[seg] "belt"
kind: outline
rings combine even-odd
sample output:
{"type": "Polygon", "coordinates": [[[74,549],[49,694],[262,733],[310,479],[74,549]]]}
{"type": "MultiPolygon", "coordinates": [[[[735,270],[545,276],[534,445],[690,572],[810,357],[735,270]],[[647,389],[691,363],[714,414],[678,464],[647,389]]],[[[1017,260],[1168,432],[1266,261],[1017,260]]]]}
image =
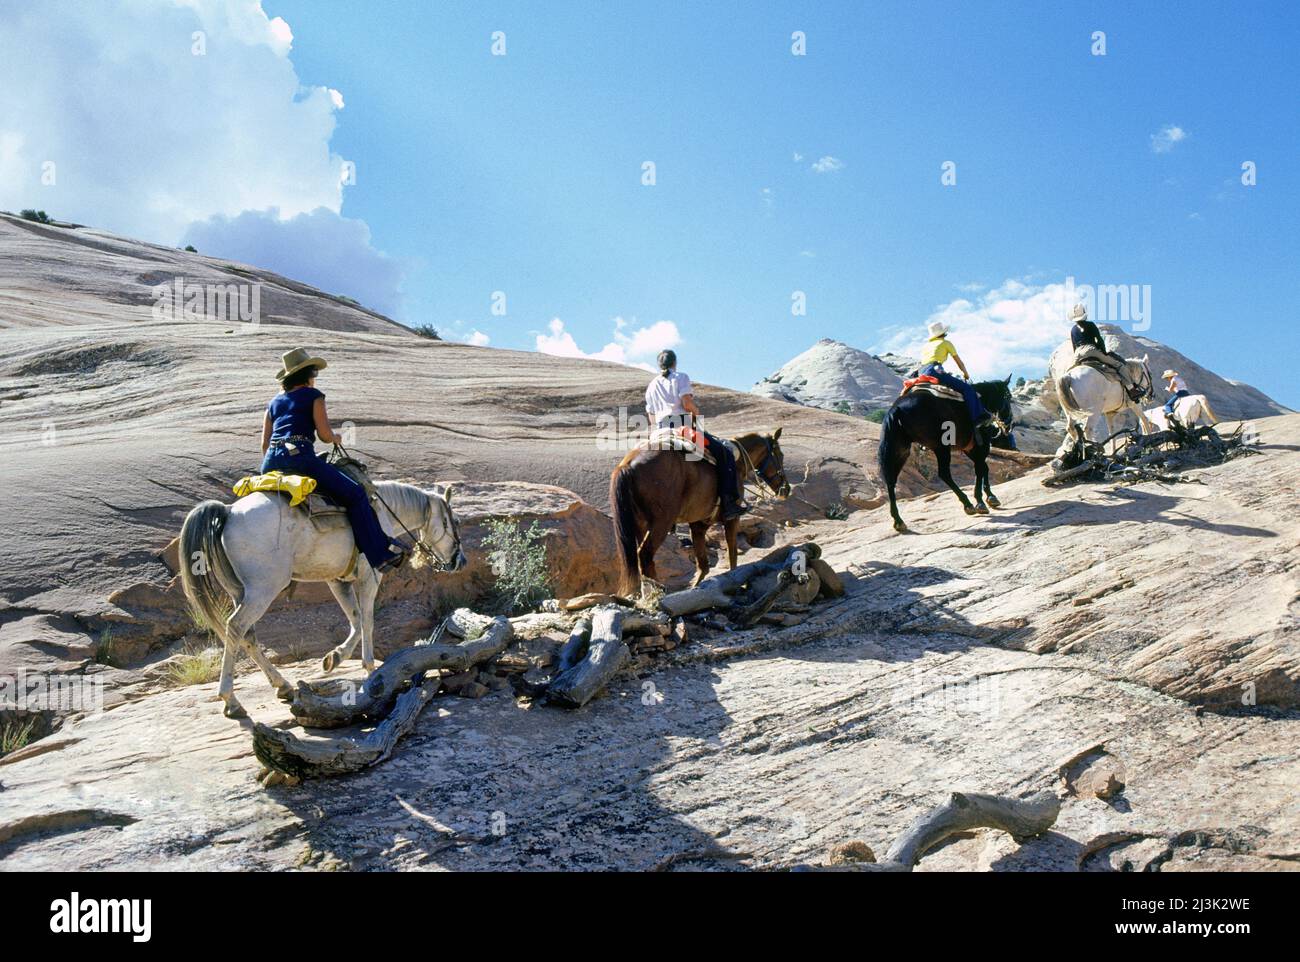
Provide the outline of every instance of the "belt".
{"type": "Polygon", "coordinates": [[[276,439],[273,438],[269,443],[269,447],[279,447],[302,448],[312,451],[314,443],[313,439],[305,436],[297,435],[284,438],[276,439]]]}

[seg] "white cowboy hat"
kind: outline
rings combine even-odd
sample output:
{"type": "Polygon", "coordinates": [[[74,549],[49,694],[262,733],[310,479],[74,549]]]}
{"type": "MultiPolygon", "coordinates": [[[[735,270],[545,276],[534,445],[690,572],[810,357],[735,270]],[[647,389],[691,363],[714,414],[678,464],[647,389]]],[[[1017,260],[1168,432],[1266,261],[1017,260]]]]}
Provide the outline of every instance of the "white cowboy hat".
{"type": "Polygon", "coordinates": [[[933,321],[928,324],[928,331],[931,338],[938,337],[945,334],[949,331],[949,327],[942,321],[933,321]]]}
{"type": "Polygon", "coordinates": [[[1069,317],[1070,321],[1075,321],[1087,318],[1087,307],[1082,303],[1078,303],[1070,310],[1069,317]]]}
{"type": "Polygon", "coordinates": [[[1179,376],[1179,374],[1177,371],[1170,369],[1166,369],[1161,376],[1163,378],[1169,378],[1179,376]]]}
{"type": "Polygon", "coordinates": [[[276,379],[282,381],[294,373],[308,366],[312,366],[323,370],[327,365],[324,359],[314,356],[304,348],[296,348],[282,355],[282,368],[276,375],[276,379]]]}

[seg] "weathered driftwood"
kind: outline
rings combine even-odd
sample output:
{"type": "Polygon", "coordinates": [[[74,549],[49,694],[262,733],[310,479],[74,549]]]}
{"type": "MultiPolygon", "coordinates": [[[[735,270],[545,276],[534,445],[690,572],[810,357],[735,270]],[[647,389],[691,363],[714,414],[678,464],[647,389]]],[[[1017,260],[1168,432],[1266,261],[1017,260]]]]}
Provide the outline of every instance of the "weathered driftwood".
{"type": "Polygon", "coordinates": [[[742,609],[732,617],[738,627],[745,628],[751,627],[760,618],[769,611],[779,598],[788,592],[795,581],[795,575],[788,570],[783,570],[778,573],[772,586],[767,593],[750,605],[742,609]]]}
{"type": "Polygon", "coordinates": [[[339,681],[313,682],[299,681],[290,710],[297,721],[306,727],[335,728],[384,717],[398,694],[418,675],[433,670],[463,672],[502,653],[514,635],[508,618],[477,616],[481,621],[462,617],[455,621],[448,619],[447,634],[458,630],[472,632],[482,623],[487,628],[471,640],[456,644],[424,644],[404,649],[394,654],[359,684],[339,681]]]}
{"type": "Polygon", "coordinates": [[[631,636],[652,635],[665,636],[671,632],[671,619],[667,614],[663,613],[650,614],[642,611],[629,611],[624,618],[623,627],[624,637],[631,636]]]}
{"type": "Polygon", "coordinates": [[[751,581],[764,574],[778,571],[786,567],[790,555],[796,551],[802,551],[808,564],[821,557],[821,548],[812,541],[797,545],[789,545],[775,550],[759,560],[706,579],[695,587],[666,595],[659,602],[661,610],[674,617],[717,607],[726,607],[732,604],[731,595],[745,587],[751,581]]]}
{"type": "Polygon", "coordinates": [[[258,723],[254,725],[253,746],[256,757],[269,769],[299,779],[351,773],[377,763],[389,755],[397,741],[414,727],[420,713],[436,692],[440,683],[436,677],[403,692],[396,700],[393,709],[383,721],[372,730],[357,738],[341,737],[326,738],[313,736],[299,737],[290,732],[258,723]]]}
{"type": "Polygon", "coordinates": [[[628,599],[615,595],[605,593],[593,592],[566,599],[557,599],[557,606],[560,610],[571,612],[589,609],[601,605],[613,604],[630,607],[633,603],[628,599]]]}
{"type": "Polygon", "coordinates": [[[478,613],[468,608],[457,608],[445,620],[443,625],[447,633],[462,639],[471,639],[476,638],[488,630],[495,620],[492,616],[478,613]]]}
{"type": "Polygon", "coordinates": [[[558,655],[555,667],[555,675],[560,675],[580,662],[586,653],[590,641],[592,630],[592,621],[590,617],[582,617],[574,624],[568,641],[562,646],[558,655]]]}
{"type": "Polygon", "coordinates": [[[556,676],[547,689],[547,702],[574,708],[580,707],[596,695],[628,660],[630,652],[622,637],[622,624],[628,612],[615,606],[593,610],[591,633],[586,658],[556,676]]]}
{"type": "Polygon", "coordinates": [[[892,844],[881,862],[852,862],[827,866],[797,866],[796,870],[831,871],[910,872],[925,853],[952,835],[978,828],[995,828],[1007,832],[1017,841],[1044,833],[1055,823],[1060,811],[1060,801],[1053,792],[1043,791],[1028,799],[1016,799],[999,796],[953,792],[947,801],[913,821],[892,844]]]}

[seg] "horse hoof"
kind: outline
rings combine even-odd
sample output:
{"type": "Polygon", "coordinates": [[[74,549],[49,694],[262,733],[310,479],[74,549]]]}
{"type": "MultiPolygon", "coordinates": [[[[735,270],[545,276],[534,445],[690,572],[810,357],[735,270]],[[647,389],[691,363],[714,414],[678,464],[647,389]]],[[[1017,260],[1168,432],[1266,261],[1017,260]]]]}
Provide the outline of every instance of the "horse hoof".
{"type": "Polygon", "coordinates": [[[901,520],[896,520],[893,525],[895,531],[902,533],[907,531],[908,529],[905,523],[901,520]]]}
{"type": "Polygon", "coordinates": [[[337,666],[340,661],[336,652],[330,651],[324,658],[322,662],[323,671],[327,673],[332,672],[337,666]]]}
{"type": "Polygon", "coordinates": [[[286,682],[276,689],[277,698],[283,702],[290,703],[294,700],[295,690],[294,686],[286,682]]]}
{"type": "Polygon", "coordinates": [[[975,513],[982,515],[987,515],[990,513],[989,508],[984,504],[982,503],[975,506],[975,513]]]}
{"type": "Polygon", "coordinates": [[[236,720],[244,719],[248,717],[246,711],[238,701],[232,697],[227,701],[223,710],[224,716],[229,719],[236,720]]]}
{"type": "Polygon", "coordinates": [[[976,508],[973,505],[967,504],[964,506],[964,510],[967,515],[976,515],[978,512],[976,508]]]}
{"type": "Polygon", "coordinates": [[[376,663],[372,661],[370,662],[363,662],[363,670],[369,673],[375,671],[376,663]]]}
{"type": "Polygon", "coordinates": [[[997,508],[1001,507],[1001,503],[999,499],[994,496],[990,494],[987,499],[987,502],[990,507],[997,508]]]}

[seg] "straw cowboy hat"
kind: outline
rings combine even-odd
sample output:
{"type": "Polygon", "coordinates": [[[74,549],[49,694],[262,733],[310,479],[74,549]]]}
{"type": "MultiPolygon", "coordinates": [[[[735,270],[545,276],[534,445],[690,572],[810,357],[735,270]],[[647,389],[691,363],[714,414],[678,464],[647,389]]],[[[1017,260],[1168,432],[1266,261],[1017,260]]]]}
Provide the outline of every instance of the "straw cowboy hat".
{"type": "Polygon", "coordinates": [[[928,324],[928,330],[930,338],[935,338],[944,335],[949,332],[950,328],[943,321],[933,321],[928,324]]]}
{"type": "Polygon", "coordinates": [[[1077,303],[1070,311],[1069,318],[1072,321],[1082,320],[1087,319],[1087,309],[1085,304],[1081,303],[1077,303]]]}
{"type": "Polygon", "coordinates": [[[1162,378],[1166,379],[1179,376],[1179,372],[1171,369],[1166,369],[1161,376],[1162,378]]]}
{"type": "Polygon", "coordinates": [[[282,381],[294,373],[306,367],[311,366],[321,369],[328,367],[326,361],[319,357],[313,356],[306,349],[296,348],[282,355],[282,368],[276,375],[276,379],[282,381]]]}

